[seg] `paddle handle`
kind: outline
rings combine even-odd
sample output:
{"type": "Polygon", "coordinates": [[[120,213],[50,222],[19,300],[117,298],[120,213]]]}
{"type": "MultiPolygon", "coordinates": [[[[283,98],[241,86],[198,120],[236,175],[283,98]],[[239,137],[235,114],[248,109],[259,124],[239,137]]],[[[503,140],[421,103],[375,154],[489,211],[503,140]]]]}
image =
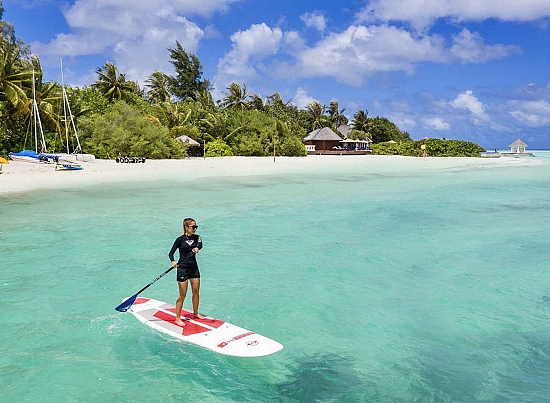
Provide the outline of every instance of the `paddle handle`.
{"type": "Polygon", "coordinates": [[[174,266],[171,266],[171,267],[161,274],[147,285],[137,292],[136,295],[139,294],[149,287],[157,281],[164,276],[173,269],[174,269],[174,266]]]}

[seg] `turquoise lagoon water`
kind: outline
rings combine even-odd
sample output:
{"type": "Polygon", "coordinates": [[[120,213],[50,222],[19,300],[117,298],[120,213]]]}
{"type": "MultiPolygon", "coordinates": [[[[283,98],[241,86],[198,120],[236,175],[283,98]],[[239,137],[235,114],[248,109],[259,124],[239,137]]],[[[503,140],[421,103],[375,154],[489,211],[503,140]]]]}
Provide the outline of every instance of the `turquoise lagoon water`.
{"type": "MultiPolygon", "coordinates": [[[[469,164],[427,169],[430,161],[391,165],[361,164],[359,158],[333,168],[270,175],[210,178],[206,181],[175,179],[18,194],[0,197],[0,401],[5,402],[444,402],[550,402],[550,153],[538,152],[534,159],[484,166],[469,164]],[[271,337],[286,347],[273,356],[251,359],[227,357],[171,339],[139,323],[133,316],[113,311],[123,297],[134,293],[170,266],[167,254],[185,216],[194,216],[206,245],[198,258],[202,274],[201,311],[271,337]]],[[[171,272],[142,295],[169,301],[176,299],[175,279],[171,272]]]]}

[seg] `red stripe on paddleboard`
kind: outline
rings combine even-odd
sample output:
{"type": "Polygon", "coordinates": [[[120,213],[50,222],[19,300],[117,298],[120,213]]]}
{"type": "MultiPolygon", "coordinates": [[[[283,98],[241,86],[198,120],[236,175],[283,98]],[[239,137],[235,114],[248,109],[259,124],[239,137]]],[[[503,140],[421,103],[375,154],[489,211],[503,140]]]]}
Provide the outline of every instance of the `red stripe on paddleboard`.
{"type": "MultiPolygon", "coordinates": [[[[223,321],[211,318],[199,319],[194,317],[191,311],[182,310],[181,315],[186,318],[191,319],[196,322],[198,322],[214,328],[218,328],[224,324],[225,322],[223,321]]],[[[175,308],[166,308],[166,310],[175,314],[175,308]]]]}
{"type": "MultiPolygon", "coordinates": [[[[186,320],[185,325],[182,329],[182,335],[187,336],[208,331],[211,330],[186,320]]],[[[176,327],[175,320],[175,316],[162,311],[157,311],[153,316],[164,321],[175,325],[176,327]]]]}
{"type": "Polygon", "coordinates": [[[249,332],[236,336],[229,340],[221,343],[216,346],[222,348],[226,346],[232,342],[240,339],[250,335],[255,334],[254,332],[249,332]]]}
{"type": "Polygon", "coordinates": [[[149,301],[151,299],[147,298],[143,298],[139,297],[134,301],[133,305],[138,304],[145,303],[149,301]]]}

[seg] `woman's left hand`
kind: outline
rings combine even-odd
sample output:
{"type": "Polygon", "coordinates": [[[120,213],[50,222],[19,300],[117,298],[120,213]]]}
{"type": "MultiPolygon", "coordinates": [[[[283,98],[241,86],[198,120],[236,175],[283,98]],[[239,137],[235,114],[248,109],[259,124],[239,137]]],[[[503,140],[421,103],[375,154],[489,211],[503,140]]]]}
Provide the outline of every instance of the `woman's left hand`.
{"type": "Polygon", "coordinates": [[[196,255],[199,251],[199,249],[197,248],[193,248],[192,250],[196,255]]]}

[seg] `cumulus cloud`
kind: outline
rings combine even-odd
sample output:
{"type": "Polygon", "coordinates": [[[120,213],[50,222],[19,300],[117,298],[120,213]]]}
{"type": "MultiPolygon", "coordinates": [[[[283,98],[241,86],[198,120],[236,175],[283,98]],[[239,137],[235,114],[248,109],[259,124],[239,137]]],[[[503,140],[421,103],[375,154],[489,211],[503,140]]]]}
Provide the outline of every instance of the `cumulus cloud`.
{"type": "Polygon", "coordinates": [[[451,47],[446,47],[444,39],[438,35],[413,36],[409,31],[389,25],[373,26],[352,25],[341,33],[332,33],[312,46],[293,53],[296,62],[292,70],[287,64],[281,75],[289,74],[301,77],[313,77],[334,76],[338,81],[354,86],[361,86],[372,73],[383,71],[403,71],[411,74],[419,62],[446,63],[457,61],[464,63],[479,63],[507,56],[518,51],[516,47],[500,45],[486,45],[479,34],[465,30],[455,37],[451,47]]]}
{"type": "Polygon", "coordinates": [[[325,31],[326,25],[326,19],[322,12],[317,11],[310,13],[305,13],[299,17],[303,21],[307,28],[313,28],[321,32],[325,31]]]}
{"type": "Polygon", "coordinates": [[[292,73],[302,77],[314,77],[333,76],[338,81],[354,86],[362,86],[369,75],[379,71],[413,71],[414,63],[427,60],[444,61],[449,57],[445,55],[443,39],[437,36],[428,36],[421,38],[413,38],[409,32],[398,28],[385,25],[368,27],[352,25],[340,33],[332,33],[312,47],[306,48],[294,54],[296,62],[292,73]]]}
{"type": "MultiPolygon", "coordinates": [[[[231,50],[218,61],[217,70],[217,74],[213,81],[216,88],[220,87],[224,88],[232,82],[250,82],[259,76],[254,64],[260,62],[266,57],[278,53],[284,36],[283,31],[279,28],[271,28],[264,23],[252,25],[248,30],[235,32],[230,38],[233,43],[231,50]]],[[[220,94],[214,94],[215,98],[220,94]]]]}
{"type": "Polygon", "coordinates": [[[456,21],[480,21],[493,18],[505,21],[534,21],[550,17],[550,2],[546,0],[524,0],[520,1],[512,0],[463,0],[459,1],[453,0],[370,0],[363,9],[356,13],[357,23],[379,21],[385,22],[392,21],[403,21],[408,22],[418,29],[423,29],[434,23],[437,19],[446,18],[456,21]]]}
{"type": "Polygon", "coordinates": [[[458,60],[463,63],[480,63],[495,59],[500,59],[508,56],[512,54],[520,52],[520,48],[516,46],[499,44],[493,45],[486,45],[483,39],[478,33],[469,31],[468,29],[464,29],[457,35],[453,36],[453,43],[450,49],[450,53],[458,60]]]}
{"type": "Polygon", "coordinates": [[[425,128],[434,130],[439,131],[445,131],[450,130],[451,126],[448,122],[444,121],[441,117],[433,117],[429,118],[423,118],[422,121],[425,128]]]}
{"type": "Polygon", "coordinates": [[[474,124],[479,125],[490,123],[490,118],[486,113],[484,104],[477,99],[474,94],[472,90],[468,90],[460,94],[452,101],[450,103],[451,106],[456,109],[466,110],[470,113],[472,120],[474,124]]]}
{"type": "Polygon", "coordinates": [[[42,56],[76,56],[102,54],[108,54],[120,70],[126,72],[128,78],[142,81],[155,70],[171,70],[167,48],[174,46],[177,39],[187,51],[194,53],[204,35],[204,31],[195,23],[189,20],[188,16],[208,16],[214,13],[226,11],[232,4],[243,0],[158,0],[154,2],[147,0],[134,0],[129,8],[127,2],[107,0],[78,0],[66,10],[64,15],[71,32],[59,34],[47,44],[33,43],[33,50],[42,56]]]}
{"type": "Polygon", "coordinates": [[[301,109],[303,109],[307,107],[310,103],[315,101],[315,99],[307,94],[306,90],[301,87],[299,87],[296,91],[295,95],[292,99],[292,104],[296,106],[301,109]]]}
{"type": "Polygon", "coordinates": [[[550,104],[547,100],[527,101],[519,101],[515,100],[508,103],[511,108],[510,115],[511,116],[526,126],[538,128],[543,127],[550,127],[550,104]]]}
{"type": "Polygon", "coordinates": [[[413,116],[400,112],[389,112],[389,119],[397,125],[400,130],[405,131],[410,131],[415,128],[417,124],[413,116]]]}

